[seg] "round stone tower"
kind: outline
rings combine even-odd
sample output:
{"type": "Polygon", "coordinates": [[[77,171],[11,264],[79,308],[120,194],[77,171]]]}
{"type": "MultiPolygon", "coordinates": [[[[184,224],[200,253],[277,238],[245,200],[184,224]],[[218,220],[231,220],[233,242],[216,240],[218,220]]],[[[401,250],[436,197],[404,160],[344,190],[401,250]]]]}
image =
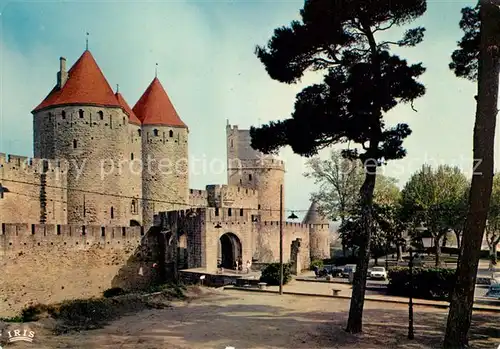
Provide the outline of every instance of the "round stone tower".
{"type": "Polygon", "coordinates": [[[68,162],[67,185],[67,220],[69,224],[128,225],[125,207],[122,179],[118,169],[127,149],[128,116],[123,109],[90,52],[86,50],[69,71],[66,71],[66,59],[60,58],[60,70],[57,75],[57,84],[43,101],[33,110],[34,120],[34,157],[55,159],[68,162]]]}
{"type": "Polygon", "coordinates": [[[159,80],[155,77],[135,106],[133,110],[142,123],[142,149],[143,171],[142,175],[143,209],[143,224],[146,229],[152,226],[154,214],[164,211],[175,210],[187,208],[189,201],[188,174],[188,128],[180,118],[159,80]]]}
{"type": "Polygon", "coordinates": [[[117,91],[115,95],[118,101],[129,118],[128,131],[128,147],[122,167],[124,184],[127,189],[127,195],[129,199],[127,210],[131,226],[137,226],[142,224],[142,136],[141,122],[130,107],[121,94],[117,91]]]}
{"type": "Polygon", "coordinates": [[[329,223],[326,218],[321,216],[318,210],[317,204],[313,201],[302,223],[310,225],[309,242],[311,260],[320,259],[325,259],[330,258],[330,240],[329,223]]]}
{"type": "Polygon", "coordinates": [[[261,221],[278,221],[280,217],[280,189],[283,185],[283,203],[284,201],[284,177],[285,169],[283,161],[273,156],[264,154],[251,148],[251,138],[248,130],[239,130],[237,126],[232,127],[228,124],[226,128],[227,137],[228,179],[228,184],[232,185],[236,185],[257,190],[259,200],[258,211],[261,221]]]}

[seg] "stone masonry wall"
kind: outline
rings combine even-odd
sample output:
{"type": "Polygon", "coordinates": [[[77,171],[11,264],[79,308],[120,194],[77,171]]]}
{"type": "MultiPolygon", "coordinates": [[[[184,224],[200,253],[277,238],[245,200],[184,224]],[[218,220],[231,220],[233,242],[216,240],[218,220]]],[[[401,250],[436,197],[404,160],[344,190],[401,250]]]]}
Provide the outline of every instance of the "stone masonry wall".
{"type": "Polygon", "coordinates": [[[102,292],[111,287],[121,287],[125,289],[138,288],[149,284],[153,277],[152,263],[147,259],[151,254],[151,248],[144,243],[146,237],[140,227],[97,227],[89,226],[8,224],[2,223],[0,233],[0,267],[3,276],[0,280],[0,293],[2,297],[0,304],[0,317],[14,315],[29,303],[53,303],[67,299],[82,298],[102,295],[102,292]]]}
{"type": "Polygon", "coordinates": [[[63,163],[52,160],[45,161],[17,156],[7,155],[0,153],[0,221],[4,222],[15,223],[21,222],[33,224],[45,223],[50,224],[66,224],[67,206],[66,185],[67,187],[66,170],[63,163]]]}
{"type": "MultiPolygon", "coordinates": [[[[256,190],[258,193],[258,204],[261,221],[266,221],[279,220],[280,212],[280,186],[284,184],[284,179],[285,167],[283,161],[269,155],[265,155],[251,148],[251,139],[249,130],[239,130],[237,126],[226,125],[227,149],[227,180],[229,185],[235,185],[256,190]]],[[[284,188],[283,190],[283,202],[284,200],[284,188]]]]}
{"type": "MultiPolygon", "coordinates": [[[[129,202],[128,219],[131,221],[135,221],[140,224],[142,223],[142,199],[143,195],[142,190],[142,133],[141,126],[133,124],[129,124],[128,154],[125,155],[131,160],[127,168],[128,168],[128,172],[123,174],[130,177],[128,181],[129,186],[125,188],[126,195],[132,197],[129,202]]],[[[124,178],[124,182],[126,182],[127,178],[124,178]]]]}
{"type": "Polygon", "coordinates": [[[156,213],[187,208],[189,204],[188,167],[188,128],[170,127],[155,125],[142,126],[143,185],[143,224],[147,229],[153,225],[153,218],[156,213]]]}
{"type": "Polygon", "coordinates": [[[126,188],[130,187],[130,176],[124,175],[122,167],[128,147],[128,117],[121,108],[114,108],[91,106],[64,106],[38,112],[34,116],[34,150],[37,157],[54,159],[67,162],[68,170],[67,178],[68,186],[68,222],[74,224],[95,224],[124,226],[129,224],[129,217],[127,213],[130,207],[130,199],[125,197],[127,193],[126,188]],[[53,126],[53,132],[45,133],[53,126]]]}
{"type": "Polygon", "coordinates": [[[235,185],[207,185],[207,194],[208,206],[213,207],[224,207],[243,208],[247,208],[257,210],[259,201],[259,194],[256,190],[235,185]]]}
{"type": "MultiPolygon", "coordinates": [[[[280,236],[279,229],[279,222],[273,221],[271,222],[263,222],[259,224],[256,239],[255,258],[261,263],[279,262],[279,240],[280,236]]],[[[312,225],[299,223],[283,222],[283,254],[284,262],[289,262],[290,260],[292,242],[298,238],[302,239],[301,246],[301,264],[303,268],[308,268],[310,264],[309,241],[309,233],[312,225]]]]}
{"type": "Polygon", "coordinates": [[[189,189],[189,205],[192,207],[206,207],[208,203],[207,200],[207,192],[206,190],[194,189],[189,189]]]}
{"type": "Polygon", "coordinates": [[[320,225],[315,225],[311,228],[310,237],[310,252],[312,260],[319,259],[329,259],[331,254],[330,249],[330,238],[329,225],[325,224],[320,225]]]}

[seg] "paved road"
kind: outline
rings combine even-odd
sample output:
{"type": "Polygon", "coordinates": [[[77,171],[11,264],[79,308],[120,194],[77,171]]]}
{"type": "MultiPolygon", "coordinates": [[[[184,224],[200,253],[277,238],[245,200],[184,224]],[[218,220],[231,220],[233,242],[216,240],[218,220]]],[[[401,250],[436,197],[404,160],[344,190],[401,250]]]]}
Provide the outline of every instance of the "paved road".
{"type": "MultiPolygon", "coordinates": [[[[371,295],[377,294],[384,293],[388,283],[388,281],[378,280],[373,280],[369,279],[367,282],[367,295],[373,294],[371,295]]],[[[476,285],[475,292],[475,298],[480,297],[485,297],[486,291],[487,293],[488,286],[484,285],[476,285]]],[[[348,284],[348,279],[346,278],[334,277],[336,278],[332,278],[332,282],[348,284]]],[[[311,276],[307,276],[307,278],[316,279],[312,274],[311,276]]],[[[320,278],[323,279],[325,278],[320,278]]]]}

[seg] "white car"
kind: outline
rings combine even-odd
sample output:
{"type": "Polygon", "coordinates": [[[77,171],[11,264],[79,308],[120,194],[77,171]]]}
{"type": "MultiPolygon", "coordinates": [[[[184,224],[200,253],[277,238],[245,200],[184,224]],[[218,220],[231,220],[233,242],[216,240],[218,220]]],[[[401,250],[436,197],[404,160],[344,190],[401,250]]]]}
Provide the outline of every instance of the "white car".
{"type": "Polygon", "coordinates": [[[384,267],[373,267],[370,272],[370,274],[369,274],[371,279],[379,279],[386,280],[387,278],[387,273],[384,267]]]}
{"type": "Polygon", "coordinates": [[[490,283],[493,285],[494,284],[500,284],[500,273],[496,273],[498,272],[494,273],[493,272],[490,283]]]}

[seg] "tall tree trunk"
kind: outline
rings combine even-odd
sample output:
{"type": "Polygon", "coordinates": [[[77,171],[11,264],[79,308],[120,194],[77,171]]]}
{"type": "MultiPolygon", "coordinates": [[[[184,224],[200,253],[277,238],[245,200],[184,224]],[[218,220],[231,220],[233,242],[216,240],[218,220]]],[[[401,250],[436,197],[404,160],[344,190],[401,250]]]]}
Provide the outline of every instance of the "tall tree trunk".
{"type": "Polygon", "coordinates": [[[497,265],[497,244],[493,243],[490,248],[490,258],[492,262],[493,265],[497,265]]]}
{"type": "Polygon", "coordinates": [[[373,196],[376,178],[376,167],[374,168],[365,163],[366,176],[363,184],[360,190],[362,213],[362,218],[364,234],[361,238],[358,255],[358,260],[353,282],[352,292],[349,315],[346,331],[350,333],[358,333],[362,332],[362,323],[364,303],[366,288],[366,281],[368,274],[368,266],[370,258],[370,246],[373,227],[372,223],[373,219],[372,208],[373,196]]]}
{"type": "Polygon", "coordinates": [[[499,74],[498,51],[498,41],[500,34],[498,10],[499,0],[486,0],[481,2],[480,14],[481,20],[481,38],[478,74],[478,89],[476,113],[473,141],[474,168],[470,191],[468,211],[465,224],[462,242],[463,250],[456,273],[456,283],[452,293],[451,301],[443,347],[447,349],[462,349],[468,347],[468,337],[471,321],[475,286],[482,241],[488,213],[492,188],[494,165],[494,145],[497,109],[499,74]]]}
{"type": "Polygon", "coordinates": [[[461,232],[456,230],[454,230],[455,235],[456,239],[457,247],[458,251],[460,251],[461,245],[461,232]]]}
{"type": "Polygon", "coordinates": [[[403,261],[402,254],[402,246],[403,245],[399,244],[397,246],[397,262],[403,261]]]}
{"type": "Polygon", "coordinates": [[[438,235],[434,237],[435,255],[435,267],[440,267],[441,263],[441,247],[440,243],[441,239],[441,235],[438,235]]]}

